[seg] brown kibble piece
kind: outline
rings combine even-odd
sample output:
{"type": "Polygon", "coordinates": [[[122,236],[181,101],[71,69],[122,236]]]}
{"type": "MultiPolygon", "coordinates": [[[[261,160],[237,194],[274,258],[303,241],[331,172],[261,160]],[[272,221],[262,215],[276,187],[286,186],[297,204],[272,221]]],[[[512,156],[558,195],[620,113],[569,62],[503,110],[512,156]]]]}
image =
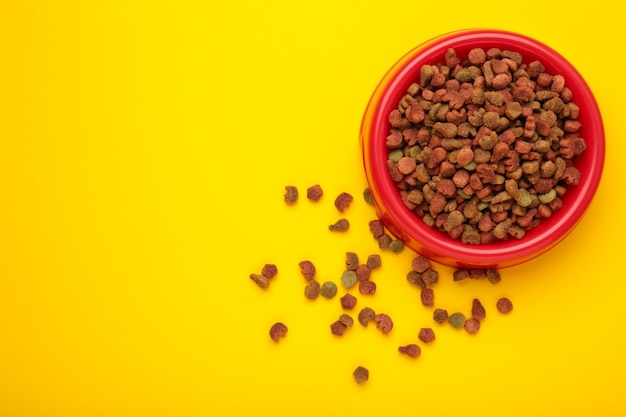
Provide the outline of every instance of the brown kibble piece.
{"type": "Polygon", "coordinates": [[[352,317],[349,315],[344,313],[339,317],[339,321],[348,327],[352,327],[354,323],[354,321],[352,317]]]}
{"type": "Polygon", "coordinates": [[[344,218],[341,218],[333,224],[329,225],[329,230],[335,232],[343,232],[348,230],[350,226],[350,224],[348,220],[344,218]]]}
{"type": "Polygon", "coordinates": [[[468,319],[467,319],[464,325],[466,332],[470,334],[474,334],[478,332],[480,328],[480,322],[478,319],[474,318],[470,318],[468,319]]]}
{"type": "Polygon", "coordinates": [[[360,264],[356,269],[355,272],[359,281],[364,281],[369,280],[369,279],[371,275],[371,269],[368,265],[364,264],[360,264]]]}
{"type": "Polygon", "coordinates": [[[498,270],[494,269],[487,269],[486,274],[487,272],[487,278],[490,283],[494,284],[498,284],[501,280],[501,276],[498,270]]]}
{"type": "Polygon", "coordinates": [[[269,333],[271,339],[275,342],[279,342],[280,338],[284,337],[287,333],[288,329],[286,325],[281,322],[277,322],[271,326],[269,333]]]}
{"type": "Polygon", "coordinates": [[[431,264],[428,258],[422,255],[419,255],[412,260],[412,266],[413,270],[421,274],[422,273],[431,268],[431,264]]]}
{"type": "Polygon", "coordinates": [[[480,300],[476,299],[473,299],[471,313],[473,318],[477,320],[484,320],[486,316],[486,311],[480,300]]]}
{"type": "Polygon", "coordinates": [[[435,309],[433,313],[433,317],[434,321],[440,324],[445,323],[448,319],[448,314],[447,310],[443,309],[435,309]]]}
{"type": "Polygon", "coordinates": [[[256,274],[250,274],[250,279],[254,282],[260,287],[264,289],[268,288],[270,283],[269,279],[266,277],[262,275],[256,274]]]}
{"type": "Polygon", "coordinates": [[[421,348],[416,344],[409,344],[407,345],[398,347],[398,351],[401,353],[406,355],[412,358],[414,358],[418,357],[421,353],[421,348]]]}
{"type": "Polygon", "coordinates": [[[429,343],[433,342],[436,338],[434,331],[432,328],[421,328],[418,334],[418,338],[423,342],[425,343],[429,343]]]}
{"type": "Polygon", "coordinates": [[[381,220],[375,219],[376,220],[371,220],[369,223],[369,229],[372,234],[373,234],[374,238],[378,238],[384,235],[384,231],[385,233],[383,224],[381,220]]]}
{"type": "Polygon", "coordinates": [[[349,194],[349,193],[343,192],[336,198],[334,203],[336,208],[341,212],[342,212],[349,206],[353,199],[352,195],[349,194]]]}
{"type": "Polygon", "coordinates": [[[316,300],[319,295],[321,291],[321,286],[317,280],[313,279],[311,279],[305,287],[304,292],[306,298],[310,300],[316,300]]]}
{"type": "Polygon", "coordinates": [[[504,297],[498,300],[496,304],[496,307],[499,312],[503,314],[507,314],[511,312],[513,309],[513,304],[508,298],[504,297]]]}
{"type": "Polygon", "coordinates": [[[359,281],[359,287],[358,285],[359,291],[360,293],[366,295],[371,295],[375,293],[377,288],[375,282],[368,280],[362,280],[364,281],[359,281]]]}
{"type": "Polygon", "coordinates": [[[355,271],[358,268],[359,264],[359,258],[357,254],[353,252],[346,252],[346,262],[345,260],[346,269],[355,271]]]}
{"type": "Polygon", "coordinates": [[[373,255],[369,255],[367,261],[366,265],[368,266],[370,270],[376,269],[380,267],[382,263],[380,255],[376,254],[371,254],[373,255]]]}
{"type": "Polygon", "coordinates": [[[358,384],[360,384],[368,380],[369,378],[369,373],[368,369],[361,366],[358,366],[353,373],[353,377],[358,384]]]}
{"type": "Polygon", "coordinates": [[[293,204],[297,202],[298,198],[298,191],[297,187],[293,186],[285,186],[285,188],[284,201],[288,204],[293,204]]]}
{"type": "Polygon", "coordinates": [[[345,332],[347,330],[347,326],[339,320],[337,320],[330,325],[331,333],[334,335],[338,336],[342,336],[345,332]]]}
{"type": "Polygon", "coordinates": [[[348,293],[342,297],[340,298],[340,302],[343,309],[350,310],[354,308],[357,302],[357,298],[352,295],[348,293]]]}
{"type": "Polygon", "coordinates": [[[369,321],[373,320],[376,314],[374,310],[368,307],[363,307],[365,308],[361,309],[358,315],[358,320],[361,325],[366,326],[368,325],[369,321]]]}
{"type": "Polygon", "coordinates": [[[307,198],[310,200],[315,201],[319,201],[320,199],[323,195],[323,191],[320,185],[319,184],[315,184],[307,189],[307,198]]]}
{"type": "Polygon", "coordinates": [[[431,307],[434,306],[434,292],[432,288],[423,288],[420,295],[422,305],[427,307],[431,307]]]}
{"type": "Polygon", "coordinates": [[[270,279],[276,276],[278,272],[277,266],[273,264],[265,264],[262,270],[261,274],[265,277],[269,279],[270,279]]]}
{"type": "Polygon", "coordinates": [[[422,280],[426,286],[431,286],[437,283],[438,281],[439,276],[438,272],[432,269],[429,269],[425,271],[421,275],[422,280]]]}
{"type": "Polygon", "coordinates": [[[393,240],[391,236],[385,233],[384,234],[377,238],[378,242],[378,245],[380,249],[388,249],[390,244],[393,240]]]}
{"type": "Polygon", "coordinates": [[[299,262],[300,271],[306,280],[312,280],[315,276],[316,272],[316,268],[312,262],[308,260],[304,260],[304,261],[299,262]]]}
{"type": "Polygon", "coordinates": [[[383,334],[387,334],[391,331],[393,327],[393,323],[390,317],[386,314],[380,313],[382,314],[376,314],[373,319],[378,329],[380,329],[383,334]]]}

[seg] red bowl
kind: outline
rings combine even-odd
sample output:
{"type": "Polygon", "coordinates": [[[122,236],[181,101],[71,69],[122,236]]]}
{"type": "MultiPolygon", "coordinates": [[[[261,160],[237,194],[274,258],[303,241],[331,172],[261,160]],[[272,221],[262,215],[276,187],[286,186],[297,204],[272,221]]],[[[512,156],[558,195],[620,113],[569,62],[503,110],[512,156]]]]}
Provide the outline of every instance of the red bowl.
{"type": "Polygon", "coordinates": [[[403,57],[388,71],[376,88],[369,102],[362,120],[360,138],[366,175],[378,215],[388,230],[413,250],[437,262],[454,267],[502,268],[522,263],[543,254],[564,239],[580,221],[592,200],[601,179],[605,153],[605,140],[602,119],[595,98],[581,75],[566,59],[549,47],[538,41],[519,34],[497,30],[464,30],[442,35],[418,46],[403,57]],[[390,127],[388,118],[410,84],[418,80],[422,64],[434,64],[444,61],[444,56],[448,48],[454,48],[460,57],[466,56],[471,49],[478,47],[486,49],[494,47],[522,53],[525,64],[539,59],[551,75],[563,74],[566,85],[573,93],[573,100],[580,108],[579,120],[582,125],[579,131],[581,137],[585,139],[587,148],[574,163],[582,175],[579,185],[569,187],[563,198],[563,207],[547,219],[543,219],[539,225],[531,229],[520,239],[514,238],[484,245],[470,245],[454,239],[442,232],[429,227],[413,212],[404,205],[386,167],[387,151],[385,144],[390,127]]]}

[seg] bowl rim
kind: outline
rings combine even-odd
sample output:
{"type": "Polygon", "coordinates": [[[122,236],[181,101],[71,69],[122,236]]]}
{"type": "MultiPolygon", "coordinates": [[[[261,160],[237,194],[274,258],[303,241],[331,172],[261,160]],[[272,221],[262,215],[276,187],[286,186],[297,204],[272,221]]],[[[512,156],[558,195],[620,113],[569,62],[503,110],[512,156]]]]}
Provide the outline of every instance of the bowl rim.
{"type": "Polygon", "coordinates": [[[537,40],[522,34],[498,29],[465,29],[443,34],[418,45],[403,56],[390,68],[378,84],[369,101],[361,123],[360,138],[366,175],[378,215],[390,232],[414,250],[436,261],[453,266],[494,267],[512,266],[529,260],[546,252],[567,236],[580,221],[595,194],[601,179],[605,154],[605,139],[602,118],[595,98],[583,77],[571,63],[552,48],[537,40]],[[422,63],[440,63],[443,55],[450,46],[456,49],[480,46],[494,46],[521,52],[525,58],[538,59],[546,66],[547,71],[555,75],[555,67],[565,77],[568,87],[575,86],[574,102],[584,104],[584,110],[591,125],[585,122],[586,136],[594,138],[592,147],[588,147],[585,153],[590,166],[587,174],[581,180],[576,198],[570,201],[549,220],[544,220],[540,232],[534,229],[530,231],[520,240],[513,239],[486,245],[469,245],[450,238],[443,233],[427,226],[403,204],[397,189],[390,178],[384,163],[387,152],[384,141],[389,129],[388,113],[384,110],[396,105],[400,94],[404,93],[411,77],[414,81],[422,63]],[[377,145],[369,141],[371,137],[378,140],[377,145]],[[433,61],[435,55],[440,57],[433,61]]]}

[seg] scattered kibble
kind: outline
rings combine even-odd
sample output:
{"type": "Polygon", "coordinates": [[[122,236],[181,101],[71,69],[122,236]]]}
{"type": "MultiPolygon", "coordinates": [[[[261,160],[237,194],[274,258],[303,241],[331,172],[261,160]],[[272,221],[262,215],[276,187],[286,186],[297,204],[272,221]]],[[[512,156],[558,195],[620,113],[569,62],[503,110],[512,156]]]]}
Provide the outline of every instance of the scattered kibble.
{"type": "Polygon", "coordinates": [[[369,307],[365,307],[359,312],[358,316],[358,320],[361,325],[366,326],[368,325],[369,321],[373,320],[376,314],[374,310],[369,307]]]}
{"type": "Polygon", "coordinates": [[[337,232],[343,232],[348,230],[350,226],[350,224],[349,220],[345,218],[341,218],[334,223],[330,225],[328,227],[330,231],[337,232]]]}
{"type": "Polygon", "coordinates": [[[441,324],[447,321],[449,317],[448,314],[447,310],[443,309],[435,309],[433,312],[433,317],[434,321],[440,324],[441,324]]]}
{"type": "Polygon", "coordinates": [[[269,333],[271,339],[275,342],[279,342],[280,338],[285,336],[287,333],[288,329],[286,325],[284,323],[280,322],[275,322],[271,327],[269,333]]]}
{"type": "Polygon", "coordinates": [[[278,269],[276,265],[272,264],[265,264],[263,268],[262,267],[262,272],[261,274],[267,278],[270,279],[276,276],[278,272],[278,269]]]}
{"type": "Polygon", "coordinates": [[[323,191],[320,185],[319,184],[315,184],[307,189],[307,197],[308,199],[316,202],[320,200],[323,195],[323,191]]]}
{"type": "Polygon", "coordinates": [[[398,347],[398,351],[401,353],[406,355],[412,358],[414,358],[418,357],[421,353],[421,348],[416,344],[409,344],[407,345],[398,347]]]}
{"type": "Polygon", "coordinates": [[[346,269],[351,270],[355,270],[358,268],[359,264],[359,258],[357,254],[353,252],[346,252],[346,262],[345,260],[346,269]]]}
{"type": "Polygon", "coordinates": [[[377,288],[376,283],[372,281],[368,280],[363,280],[365,281],[359,281],[359,286],[358,288],[360,293],[366,295],[371,295],[375,293],[377,288]]]}
{"type": "Polygon", "coordinates": [[[322,284],[320,294],[324,297],[329,299],[334,297],[336,295],[337,291],[337,287],[335,283],[331,281],[327,281],[322,284]]]}
{"type": "Polygon", "coordinates": [[[373,255],[369,255],[366,263],[369,268],[373,270],[379,268],[382,264],[382,263],[380,255],[376,254],[371,254],[373,255]]]}
{"type": "Polygon", "coordinates": [[[429,259],[424,256],[420,255],[420,256],[415,257],[412,262],[412,267],[414,271],[421,274],[422,273],[431,268],[431,264],[429,260],[429,259]]]}
{"type": "Polygon", "coordinates": [[[471,318],[467,319],[464,325],[466,332],[470,334],[474,334],[478,332],[480,328],[480,321],[475,318],[471,318]]]}
{"type": "Polygon", "coordinates": [[[501,280],[501,276],[498,270],[494,269],[488,269],[487,272],[487,278],[490,283],[494,284],[498,284],[501,280]]]}
{"type": "Polygon", "coordinates": [[[371,192],[370,188],[365,188],[363,192],[363,197],[366,203],[370,205],[374,206],[374,201],[371,192]]]}
{"type": "Polygon", "coordinates": [[[377,239],[384,235],[385,233],[384,226],[381,220],[377,219],[376,219],[369,221],[369,229],[373,236],[377,239]]]}
{"type": "Polygon", "coordinates": [[[342,297],[340,298],[340,302],[343,309],[350,310],[354,308],[357,302],[357,298],[352,295],[348,293],[342,297]]]}
{"type": "Polygon", "coordinates": [[[469,270],[465,269],[458,269],[453,272],[453,281],[460,281],[469,278],[469,270]]]}
{"type": "Polygon", "coordinates": [[[420,274],[415,271],[412,270],[408,272],[406,277],[408,282],[414,285],[416,285],[423,289],[427,287],[426,286],[420,274]]]}
{"type": "Polygon", "coordinates": [[[353,200],[353,196],[348,193],[344,192],[340,193],[335,200],[335,207],[341,212],[343,212],[350,204],[353,200]]]}
{"type": "Polygon", "coordinates": [[[330,325],[331,332],[333,335],[342,336],[345,332],[347,330],[347,326],[339,320],[337,320],[330,325]]]}
{"type": "Polygon", "coordinates": [[[473,318],[480,321],[485,319],[486,315],[486,311],[480,300],[476,299],[473,299],[471,312],[472,318],[473,318]]]}
{"type": "Polygon", "coordinates": [[[437,283],[439,278],[439,272],[432,269],[429,269],[427,270],[421,274],[421,278],[425,285],[427,286],[431,286],[437,283]]]}
{"type": "Polygon", "coordinates": [[[391,236],[385,233],[384,234],[378,237],[377,239],[379,248],[382,249],[389,249],[390,244],[393,240],[391,236]]]}
{"type": "Polygon", "coordinates": [[[418,334],[418,338],[423,342],[426,343],[430,343],[434,341],[436,339],[434,331],[432,328],[421,328],[418,334]]]}
{"type": "Polygon", "coordinates": [[[404,249],[404,243],[402,240],[396,239],[389,244],[389,250],[394,253],[399,253],[403,251],[404,249]]]}
{"type": "Polygon", "coordinates": [[[341,278],[341,282],[344,287],[346,288],[350,288],[354,286],[356,284],[357,280],[357,276],[354,270],[345,270],[342,274],[341,278]]]}
{"type": "Polygon", "coordinates": [[[264,289],[268,288],[270,283],[270,279],[262,275],[256,274],[250,274],[250,279],[254,282],[260,287],[264,289]]]}
{"type": "Polygon", "coordinates": [[[421,300],[421,302],[423,306],[430,307],[434,306],[434,292],[432,288],[423,288],[420,294],[421,300]]]}
{"type": "Polygon", "coordinates": [[[505,314],[506,314],[510,313],[513,309],[513,305],[511,301],[507,298],[503,297],[498,300],[496,304],[497,309],[500,313],[505,314]]]}
{"type": "Polygon", "coordinates": [[[369,266],[365,264],[361,264],[356,268],[355,272],[359,281],[365,281],[370,279],[371,274],[371,270],[369,266]]]}
{"type": "Polygon", "coordinates": [[[363,366],[359,366],[354,370],[353,374],[354,380],[359,384],[363,383],[369,379],[369,370],[363,366]]]}
{"type": "Polygon", "coordinates": [[[297,187],[293,186],[285,186],[285,188],[284,201],[288,204],[293,204],[297,202],[298,198],[298,191],[297,187]]]}
{"type": "Polygon", "coordinates": [[[306,298],[312,300],[316,300],[319,295],[321,290],[321,286],[317,280],[313,279],[311,279],[305,287],[304,292],[306,298]]]}
{"type": "Polygon", "coordinates": [[[375,323],[378,329],[380,329],[383,334],[387,334],[388,333],[392,330],[393,326],[393,322],[391,318],[386,314],[380,313],[381,314],[377,314],[372,318],[375,323]]]}
{"type": "Polygon", "coordinates": [[[316,273],[316,268],[312,262],[308,260],[304,260],[304,261],[299,262],[300,271],[306,280],[311,280],[315,277],[316,273]]]}
{"type": "Polygon", "coordinates": [[[345,313],[344,313],[339,317],[339,321],[348,327],[352,327],[354,323],[354,319],[349,315],[345,313]]]}
{"type": "Polygon", "coordinates": [[[466,321],[466,318],[464,314],[459,312],[454,312],[456,313],[453,313],[448,317],[448,321],[452,327],[456,328],[460,328],[464,326],[466,321]]]}

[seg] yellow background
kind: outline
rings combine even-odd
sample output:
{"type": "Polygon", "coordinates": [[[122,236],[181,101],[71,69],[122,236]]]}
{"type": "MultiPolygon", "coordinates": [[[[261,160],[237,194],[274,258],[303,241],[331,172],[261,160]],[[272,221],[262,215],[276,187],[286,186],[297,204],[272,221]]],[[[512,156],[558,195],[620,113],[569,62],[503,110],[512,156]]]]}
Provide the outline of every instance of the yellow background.
{"type": "Polygon", "coordinates": [[[626,7],[621,3],[559,1],[532,3],[375,1],[112,1],[2,1],[0,14],[0,417],[106,416],[529,416],[625,416],[623,391],[626,368],[624,239],[626,235],[624,170],[624,51],[626,7]],[[366,227],[375,212],[360,197],[366,185],[358,142],[359,123],[369,96],[387,69],[409,49],[441,33],[469,27],[505,28],[540,39],[568,58],[589,82],[603,114],[607,138],[607,155],[603,181],[585,219],[564,242],[539,259],[502,271],[503,281],[497,287],[483,281],[451,282],[452,269],[437,265],[441,278],[435,289],[437,306],[469,313],[472,297],[483,300],[488,316],[475,337],[431,321],[432,310],[420,307],[418,291],[404,280],[414,254],[381,252],[366,227]],[[372,274],[379,287],[375,297],[359,297],[358,307],[369,306],[394,318],[395,326],[389,336],[357,324],[341,338],[332,337],[328,325],[340,315],[339,299],[306,301],[297,262],[308,258],[317,265],[319,279],[339,282],[346,250],[366,255],[381,253],[384,266],[372,274]],[[419,327],[433,326],[438,338],[415,361],[397,353],[398,345],[416,342],[419,327]],[[332,234],[326,227],[340,217],[332,202],[344,190],[356,198],[345,214],[353,226],[346,234],[332,234]],[[256,287],[247,276],[274,262],[280,270],[267,292],[256,287]],[[269,325],[279,320],[290,326],[288,336],[277,345],[268,338],[269,325]],[[300,187],[301,200],[289,208],[281,201],[286,184],[300,187]],[[320,183],[326,194],[316,205],[304,197],[307,186],[320,183]],[[495,300],[507,295],[516,309],[506,317],[495,312],[495,300]],[[370,369],[370,381],[356,385],[350,373],[359,364],[370,369]]]}

